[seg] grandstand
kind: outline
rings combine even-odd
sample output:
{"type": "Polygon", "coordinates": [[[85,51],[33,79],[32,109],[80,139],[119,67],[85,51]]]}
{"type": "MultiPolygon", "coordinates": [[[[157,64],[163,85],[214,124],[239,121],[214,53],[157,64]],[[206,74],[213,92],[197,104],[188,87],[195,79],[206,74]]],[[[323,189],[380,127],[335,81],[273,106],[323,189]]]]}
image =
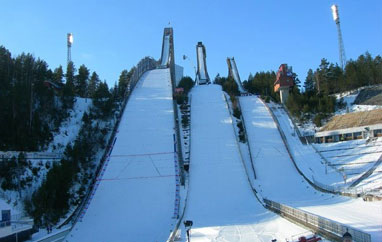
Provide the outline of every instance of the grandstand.
{"type": "Polygon", "coordinates": [[[350,140],[367,138],[378,137],[382,136],[382,109],[374,109],[376,110],[369,111],[357,112],[340,115],[333,117],[320,131],[315,134],[316,143],[323,143],[343,141],[350,140]]]}

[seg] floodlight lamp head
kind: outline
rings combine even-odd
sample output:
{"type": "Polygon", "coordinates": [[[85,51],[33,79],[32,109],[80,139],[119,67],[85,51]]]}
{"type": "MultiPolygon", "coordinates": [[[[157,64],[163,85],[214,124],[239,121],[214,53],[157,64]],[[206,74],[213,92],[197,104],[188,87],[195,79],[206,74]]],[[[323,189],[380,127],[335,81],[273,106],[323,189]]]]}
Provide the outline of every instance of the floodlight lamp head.
{"type": "Polygon", "coordinates": [[[333,20],[337,22],[338,21],[339,21],[338,6],[334,4],[331,6],[331,7],[333,18],[333,20]]]}
{"type": "Polygon", "coordinates": [[[68,46],[71,46],[73,43],[73,37],[72,33],[68,33],[67,36],[67,40],[68,46]]]}

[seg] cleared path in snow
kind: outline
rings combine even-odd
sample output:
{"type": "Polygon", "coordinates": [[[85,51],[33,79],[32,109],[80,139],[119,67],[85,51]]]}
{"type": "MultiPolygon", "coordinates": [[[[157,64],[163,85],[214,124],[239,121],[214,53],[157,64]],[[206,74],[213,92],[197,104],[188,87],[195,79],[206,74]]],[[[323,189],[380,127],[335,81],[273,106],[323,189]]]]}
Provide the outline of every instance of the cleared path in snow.
{"type": "Polygon", "coordinates": [[[289,157],[276,125],[273,120],[270,114],[260,99],[255,96],[249,96],[247,97],[240,97],[240,101],[243,115],[245,119],[249,143],[253,154],[257,177],[258,191],[266,198],[319,215],[364,231],[372,235],[372,241],[382,241],[382,202],[364,202],[361,198],[355,199],[318,192],[307,183],[304,179],[297,171],[289,157]]]}
{"type": "Polygon", "coordinates": [[[160,69],[150,71],[144,74],[132,94],[124,112],[117,135],[117,139],[113,149],[107,169],[103,176],[97,191],[83,219],[76,224],[70,235],[65,238],[70,241],[166,241],[172,228],[175,193],[175,175],[173,145],[173,137],[174,129],[172,95],[169,69],[160,69]]]}
{"type": "Polygon", "coordinates": [[[216,85],[196,86],[192,91],[191,116],[191,132],[192,138],[190,164],[190,179],[188,201],[186,212],[184,219],[194,221],[191,233],[191,241],[270,241],[275,238],[279,241],[284,241],[292,236],[307,231],[265,209],[256,199],[248,182],[243,164],[241,160],[233,129],[231,118],[220,86],[216,85]]]}

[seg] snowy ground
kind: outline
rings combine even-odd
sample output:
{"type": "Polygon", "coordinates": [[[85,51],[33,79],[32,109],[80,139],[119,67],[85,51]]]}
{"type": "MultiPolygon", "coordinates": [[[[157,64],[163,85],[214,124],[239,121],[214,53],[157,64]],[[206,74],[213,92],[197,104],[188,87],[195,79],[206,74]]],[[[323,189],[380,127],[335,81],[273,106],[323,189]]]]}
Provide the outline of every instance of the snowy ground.
{"type": "MultiPolygon", "coordinates": [[[[220,86],[214,85],[193,87],[191,103],[191,139],[190,177],[188,201],[184,220],[192,220],[191,241],[270,241],[274,239],[282,241],[308,231],[268,211],[259,203],[254,194],[247,179],[245,170],[239,152],[230,115],[220,86]]],[[[183,240],[184,238],[184,228],[182,224],[183,240]]]]}
{"type": "MultiPolygon", "coordinates": [[[[240,97],[242,112],[245,118],[246,126],[255,166],[257,177],[257,189],[262,196],[281,203],[304,210],[347,225],[361,230],[372,235],[372,241],[382,241],[382,202],[365,202],[361,199],[353,199],[346,197],[332,195],[319,192],[312,188],[297,171],[289,157],[276,126],[270,114],[260,99],[255,96],[240,97]]],[[[309,152],[305,162],[310,162],[309,152]]],[[[305,155],[301,152],[301,156],[305,155]]]]}
{"type": "MultiPolygon", "coordinates": [[[[332,143],[318,144],[314,144],[318,151],[330,162],[332,166],[342,171],[346,174],[347,180],[347,184],[351,184],[355,181],[375,165],[382,155],[382,137],[368,142],[366,139],[332,143]]],[[[355,188],[370,192],[377,195],[382,196],[382,165],[379,165],[370,176],[357,185],[355,188]]]]}
{"type": "MultiPolygon", "coordinates": [[[[28,186],[21,192],[22,198],[20,198],[20,193],[15,191],[4,191],[0,189],[0,209],[10,209],[12,214],[19,216],[24,216],[22,200],[26,196],[30,196],[40,185],[43,179],[46,175],[49,169],[52,167],[53,163],[59,161],[68,143],[75,140],[81,127],[81,120],[85,111],[87,111],[92,103],[91,99],[80,98],[76,97],[73,109],[69,111],[69,117],[63,121],[58,132],[53,134],[53,140],[46,149],[40,152],[29,152],[25,153],[27,160],[30,161],[31,166],[27,169],[25,173],[20,176],[23,179],[31,179],[31,186],[28,186]]],[[[0,152],[0,155],[9,158],[20,155],[18,151],[9,151],[5,152],[0,152]]]]}
{"type": "Polygon", "coordinates": [[[124,112],[118,131],[117,138],[106,170],[100,181],[98,188],[82,220],[77,223],[66,240],[71,241],[164,241],[168,238],[170,231],[173,227],[173,219],[175,192],[175,175],[173,145],[174,124],[173,117],[172,97],[169,68],[150,71],[144,74],[132,94],[124,112]]]}
{"type": "Polygon", "coordinates": [[[290,147],[291,147],[291,151],[296,162],[299,167],[308,178],[330,186],[334,186],[338,187],[345,186],[344,181],[343,174],[334,168],[327,165],[325,165],[325,161],[323,160],[312,146],[302,144],[294,128],[293,124],[285,110],[279,105],[274,103],[269,103],[268,105],[272,110],[280,125],[280,126],[284,133],[290,147]]]}
{"type": "Polygon", "coordinates": [[[69,142],[73,142],[76,138],[81,128],[82,124],[82,120],[83,114],[89,110],[89,108],[92,104],[92,100],[88,98],[82,98],[76,97],[73,109],[69,111],[69,115],[68,119],[64,120],[60,128],[58,133],[54,134],[54,139],[49,145],[45,152],[63,153],[66,147],[69,142]]]}
{"type": "MultiPolygon", "coordinates": [[[[297,135],[292,122],[284,109],[279,104],[271,103],[268,105],[272,110],[278,120],[291,148],[295,160],[300,168],[309,179],[314,180],[322,184],[330,186],[336,190],[347,188],[355,181],[359,178],[366,172],[374,166],[382,154],[382,138],[369,141],[365,140],[358,140],[332,143],[322,144],[313,144],[316,149],[308,145],[303,145],[297,135]],[[315,151],[318,150],[324,159],[315,151]],[[330,164],[325,164],[327,160],[330,164]]],[[[379,165],[371,176],[367,178],[362,182],[348,192],[371,192],[374,194],[381,194],[382,182],[380,178],[382,178],[382,169],[379,165]]]]}
{"type": "MultiPolygon", "coordinates": [[[[374,166],[382,154],[382,138],[368,141],[366,140],[359,140],[321,144],[313,144],[314,147],[302,144],[296,133],[292,122],[284,109],[280,105],[270,102],[269,106],[278,120],[291,148],[295,160],[300,168],[309,179],[314,180],[322,184],[330,186],[336,190],[348,188],[355,181],[359,178],[366,172],[374,166]],[[321,156],[316,152],[319,151],[321,156]]],[[[367,178],[353,189],[347,190],[350,192],[371,192],[374,194],[381,194],[382,182],[380,178],[382,178],[381,165],[379,165],[370,177],[367,178]]]]}

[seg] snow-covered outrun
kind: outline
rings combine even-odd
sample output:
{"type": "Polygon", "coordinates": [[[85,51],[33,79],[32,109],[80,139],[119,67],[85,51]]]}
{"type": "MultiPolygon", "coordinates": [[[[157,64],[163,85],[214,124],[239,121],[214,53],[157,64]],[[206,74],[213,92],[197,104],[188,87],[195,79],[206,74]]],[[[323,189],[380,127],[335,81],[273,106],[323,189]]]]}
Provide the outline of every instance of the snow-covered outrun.
{"type": "Polygon", "coordinates": [[[76,223],[70,234],[65,238],[68,241],[166,241],[173,226],[174,201],[175,197],[175,177],[173,145],[174,123],[172,100],[172,89],[169,69],[157,69],[145,73],[138,83],[125,109],[116,137],[116,141],[110,156],[110,160],[96,192],[82,220],[76,223]]]}
{"type": "MultiPolygon", "coordinates": [[[[291,161],[276,125],[271,115],[262,101],[257,96],[249,96],[247,97],[241,97],[240,101],[248,135],[248,141],[251,149],[257,176],[256,182],[258,191],[263,197],[336,221],[371,234],[372,241],[382,241],[382,202],[365,202],[360,198],[356,199],[319,192],[310,186],[298,172],[291,161]]],[[[320,161],[317,153],[304,151],[295,153],[301,165],[304,161],[308,167],[310,163],[320,161]]],[[[292,133],[289,129],[285,128],[289,124],[286,112],[275,112],[280,122],[281,127],[285,129],[284,133],[287,136],[288,140],[292,140],[292,133]]],[[[297,151],[302,149],[299,144],[292,142],[290,145],[292,150],[297,151]]],[[[325,173],[315,172],[316,177],[325,173]]],[[[313,164],[310,167],[319,166],[313,164]]]]}
{"type": "MultiPolygon", "coordinates": [[[[270,241],[274,238],[281,242],[308,231],[288,221],[265,209],[257,200],[247,179],[245,169],[239,151],[232,124],[232,120],[220,86],[216,85],[196,86],[191,92],[191,146],[190,169],[188,202],[184,219],[193,221],[191,232],[191,241],[270,241]]],[[[184,226],[182,228],[183,240],[185,239],[184,226]]]]}

